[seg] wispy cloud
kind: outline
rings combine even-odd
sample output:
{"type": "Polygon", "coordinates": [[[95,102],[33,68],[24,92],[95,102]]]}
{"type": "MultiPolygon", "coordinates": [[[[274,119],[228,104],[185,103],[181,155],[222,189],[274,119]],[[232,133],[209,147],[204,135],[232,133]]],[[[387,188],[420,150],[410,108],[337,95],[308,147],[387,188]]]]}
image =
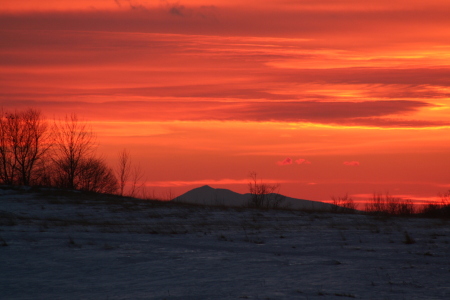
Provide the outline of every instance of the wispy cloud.
{"type": "Polygon", "coordinates": [[[184,5],[176,4],[170,4],[170,6],[169,13],[175,16],[184,17],[186,9],[184,5]]]}
{"type": "Polygon", "coordinates": [[[292,159],[288,157],[281,161],[276,162],[278,163],[276,164],[280,166],[290,165],[294,163],[295,162],[297,164],[311,164],[311,162],[305,159],[299,158],[301,159],[296,159],[295,161],[292,159]]]}
{"type": "MultiPolygon", "coordinates": [[[[98,118],[116,120],[132,119],[138,121],[172,121],[176,120],[191,121],[215,121],[290,122],[298,122],[352,126],[364,126],[386,128],[420,128],[444,126],[450,125],[447,121],[420,120],[384,117],[395,113],[403,114],[423,106],[428,107],[427,103],[416,101],[395,101],[391,103],[385,101],[364,103],[300,102],[248,102],[232,101],[224,102],[220,101],[196,100],[183,101],[178,99],[172,100],[163,100],[152,98],[146,101],[129,100],[107,101],[111,94],[106,91],[97,91],[95,96],[86,96],[82,90],[70,90],[60,91],[59,95],[50,94],[36,94],[36,89],[28,93],[24,91],[19,94],[13,95],[6,93],[0,94],[0,104],[7,108],[17,108],[30,106],[45,107],[49,110],[55,112],[63,110],[86,114],[90,112],[98,118]],[[79,100],[70,100],[58,101],[62,96],[79,100]],[[89,101],[80,99],[96,97],[97,101],[89,101]]],[[[130,98],[137,98],[138,96],[131,93],[130,98]]]]}
{"type": "Polygon", "coordinates": [[[287,165],[291,165],[293,163],[292,159],[288,157],[281,161],[278,161],[277,164],[281,166],[287,165]]]}
{"type": "MultiPolygon", "coordinates": [[[[176,181],[148,181],[144,184],[148,187],[156,186],[159,187],[171,187],[192,186],[196,186],[209,185],[213,186],[218,185],[248,185],[250,180],[248,179],[204,179],[202,180],[198,180],[176,181]]],[[[270,184],[285,183],[291,183],[294,181],[290,180],[264,179],[264,183],[270,184]]]]}
{"type": "Polygon", "coordinates": [[[311,164],[311,162],[305,159],[301,158],[294,161],[298,164],[311,164]]]}
{"type": "MultiPolygon", "coordinates": [[[[449,28],[450,22],[447,13],[450,4],[442,1],[437,6],[420,1],[417,5],[409,2],[407,10],[400,6],[392,10],[392,4],[381,4],[378,9],[367,9],[367,5],[355,5],[355,3],[340,3],[341,9],[336,9],[331,2],[324,6],[322,2],[305,6],[292,4],[279,5],[275,6],[268,1],[258,1],[258,9],[254,9],[255,3],[237,3],[209,2],[221,12],[218,17],[220,22],[211,22],[208,27],[201,20],[205,21],[209,18],[201,18],[204,6],[196,4],[170,4],[169,14],[165,5],[147,5],[148,1],[127,1],[130,9],[125,10],[124,0],[120,2],[108,0],[96,4],[93,11],[92,1],[62,1],[59,5],[53,3],[45,4],[28,4],[28,12],[32,12],[33,17],[26,20],[29,25],[32,21],[36,25],[45,26],[42,17],[51,23],[53,19],[58,19],[64,29],[70,22],[73,27],[98,29],[107,26],[109,30],[119,30],[123,28],[137,32],[172,32],[196,34],[214,33],[222,35],[259,36],[287,36],[320,39],[324,47],[335,45],[357,48],[387,44],[397,39],[397,43],[412,41],[423,38],[427,41],[440,39],[449,33],[442,30],[438,32],[432,29],[441,28],[449,28]],[[184,18],[182,24],[174,21],[173,15],[183,15],[185,10],[193,11],[191,20],[187,23],[184,18]],[[359,39],[363,42],[346,45],[346,41],[359,39]],[[145,14],[139,14],[143,11],[134,9],[144,7],[143,3],[146,4],[145,14]],[[75,17],[86,22],[73,23],[75,17]],[[40,17],[34,12],[46,13],[40,17]],[[100,17],[104,20],[95,21],[95,17],[100,17]],[[69,12],[66,19],[61,14],[69,12]],[[414,30],[414,35],[404,34],[414,30]],[[103,11],[109,13],[101,17],[103,11]],[[330,9],[334,12],[331,18],[330,9]],[[122,8],[118,7],[118,3],[122,4],[122,8]],[[55,5],[58,9],[55,13],[55,5]]],[[[6,10],[24,11],[24,4],[7,4],[6,10]]]]}
{"type": "MultiPolygon", "coordinates": [[[[320,50],[317,41],[281,38],[250,38],[176,34],[115,32],[103,28],[100,32],[95,30],[103,17],[121,19],[122,15],[109,12],[88,12],[100,17],[87,20],[98,23],[85,25],[91,30],[80,30],[78,21],[63,30],[1,30],[0,35],[5,45],[0,51],[0,59],[2,79],[0,83],[0,100],[11,106],[27,101],[46,102],[63,98],[69,108],[73,102],[75,109],[85,110],[94,106],[112,119],[133,117],[143,120],[209,120],[267,122],[291,122],[387,128],[419,128],[449,126],[450,122],[441,114],[429,115],[433,108],[445,109],[450,87],[450,67],[410,67],[409,63],[399,67],[297,69],[273,68],[268,63],[280,60],[284,57],[296,57],[305,61],[316,60],[324,66],[337,57],[338,50],[320,50]]],[[[5,22],[5,27],[25,26],[35,18],[42,18],[42,25],[47,26],[45,14],[6,16],[15,20],[11,23],[5,22]]],[[[354,52],[347,60],[354,62],[365,58],[360,54],[354,52]]],[[[84,15],[70,14],[67,18],[80,18],[84,15]]],[[[445,50],[439,50],[439,57],[445,57],[445,50]]]]}

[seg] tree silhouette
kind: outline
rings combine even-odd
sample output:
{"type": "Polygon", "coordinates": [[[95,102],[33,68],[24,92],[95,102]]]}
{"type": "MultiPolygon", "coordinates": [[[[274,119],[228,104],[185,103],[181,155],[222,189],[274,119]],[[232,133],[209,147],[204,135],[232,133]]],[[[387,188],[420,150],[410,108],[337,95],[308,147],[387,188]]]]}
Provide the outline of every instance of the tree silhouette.
{"type": "Polygon", "coordinates": [[[55,182],[58,187],[73,189],[77,189],[78,187],[77,179],[81,173],[82,162],[88,160],[93,153],[94,143],[94,135],[90,126],[85,122],[80,122],[78,118],[75,114],[68,116],[66,115],[64,120],[55,121],[53,130],[54,146],[52,159],[55,167],[55,182]]]}
{"type": "Polygon", "coordinates": [[[0,179],[4,184],[15,185],[29,185],[34,183],[37,179],[37,173],[38,165],[41,163],[50,147],[48,126],[47,122],[43,119],[40,111],[33,109],[29,109],[24,111],[6,112],[1,111],[0,124],[0,179]]]}
{"type": "Polygon", "coordinates": [[[123,197],[126,184],[130,176],[131,172],[131,165],[130,154],[128,150],[124,149],[119,153],[118,158],[118,162],[116,170],[116,172],[119,188],[119,195],[123,197]]]}

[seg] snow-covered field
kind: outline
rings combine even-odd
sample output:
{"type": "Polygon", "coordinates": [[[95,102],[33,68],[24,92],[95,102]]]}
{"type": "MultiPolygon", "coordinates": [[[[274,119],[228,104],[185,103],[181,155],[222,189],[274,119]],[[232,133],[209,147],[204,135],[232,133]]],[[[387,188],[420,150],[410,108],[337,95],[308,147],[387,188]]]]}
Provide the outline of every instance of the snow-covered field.
{"type": "Polygon", "coordinates": [[[360,215],[218,208],[129,200],[108,196],[99,196],[65,192],[23,192],[0,189],[0,299],[347,299],[450,299],[450,224],[446,221],[432,219],[382,218],[360,215]]]}

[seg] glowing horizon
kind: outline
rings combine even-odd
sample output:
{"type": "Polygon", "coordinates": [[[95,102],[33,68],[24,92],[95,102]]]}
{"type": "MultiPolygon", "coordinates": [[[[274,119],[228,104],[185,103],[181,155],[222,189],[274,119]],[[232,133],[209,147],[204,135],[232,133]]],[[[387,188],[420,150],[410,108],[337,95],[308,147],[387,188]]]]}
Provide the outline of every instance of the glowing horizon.
{"type": "Polygon", "coordinates": [[[388,191],[394,195],[407,195],[414,199],[435,199],[438,193],[449,189],[450,145],[450,21],[448,14],[450,3],[444,0],[418,1],[310,1],[246,1],[200,0],[179,2],[134,0],[60,1],[0,1],[0,105],[5,109],[38,108],[50,119],[74,113],[91,123],[98,135],[99,151],[113,164],[117,153],[124,148],[129,149],[135,162],[147,170],[147,185],[158,192],[180,194],[200,183],[246,192],[245,178],[253,171],[269,182],[279,182],[283,193],[292,197],[323,201],[346,193],[356,196],[388,191]]]}

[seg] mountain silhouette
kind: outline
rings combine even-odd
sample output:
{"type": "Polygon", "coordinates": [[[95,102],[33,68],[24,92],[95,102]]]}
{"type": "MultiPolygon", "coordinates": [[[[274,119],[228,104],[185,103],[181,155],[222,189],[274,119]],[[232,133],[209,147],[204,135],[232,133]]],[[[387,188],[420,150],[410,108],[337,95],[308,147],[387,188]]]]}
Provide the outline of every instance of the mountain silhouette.
{"type": "MultiPolygon", "coordinates": [[[[240,207],[247,206],[251,197],[251,193],[242,194],[226,189],[213,188],[207,185],[201,187],[195,188],[171,200],[177,202],[195,204],[204,205],[219,206],[240,207]]],[[[280,197],[284,199],[279,208],[284,208],[306,210],[331,210],[333,206],[332,204],[316,201],[307,200],[288,197],[278,194],[268,194],[269,197],[280,197]]]]}

